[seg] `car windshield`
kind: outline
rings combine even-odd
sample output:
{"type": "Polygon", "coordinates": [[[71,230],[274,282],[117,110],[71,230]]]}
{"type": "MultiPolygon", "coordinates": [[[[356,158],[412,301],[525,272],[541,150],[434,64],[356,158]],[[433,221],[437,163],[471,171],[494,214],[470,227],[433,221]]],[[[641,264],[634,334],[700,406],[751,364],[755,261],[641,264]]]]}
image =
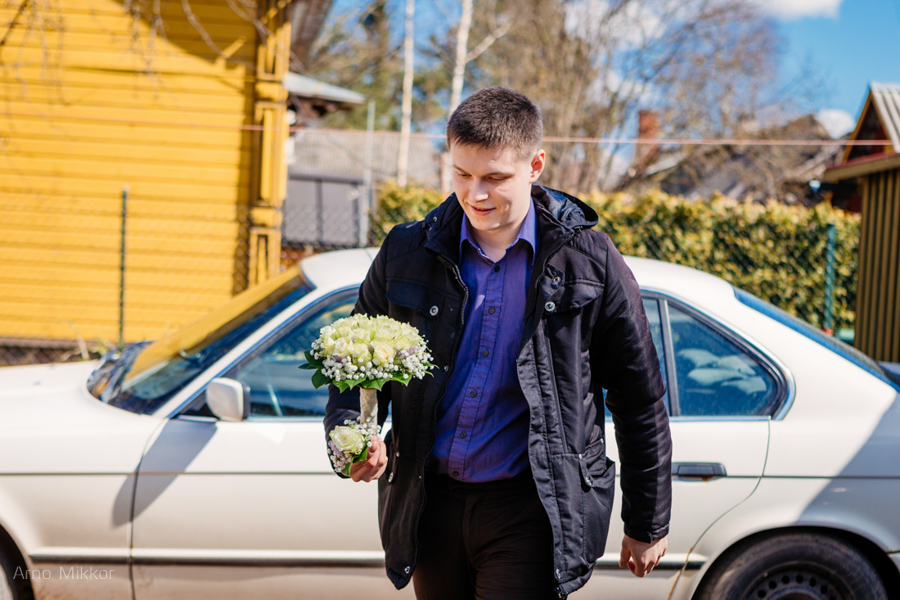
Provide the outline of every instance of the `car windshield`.
{"type": "Polygon", "coordinates": [[[95,397],[114,406],[137,413],[150,414],[187,385],[193,379],[282,310],[311,291],[312,287],[307,283],[298,267],[293,267],[270,280],[242,292],[211,313],[152,343],[142,342],[122,349],[117,358],[104,361],[88,382],[89,389],[95,397]]]}
{"type": "Polygon", "coordinates": [[[760,312],[832,351],[886,383],[900,392],[900,383],[888,373],[874,360],[857,349],[827,334],[795,316],[745,291],[735,288],[735,295],[740,302],[760,312]]]}

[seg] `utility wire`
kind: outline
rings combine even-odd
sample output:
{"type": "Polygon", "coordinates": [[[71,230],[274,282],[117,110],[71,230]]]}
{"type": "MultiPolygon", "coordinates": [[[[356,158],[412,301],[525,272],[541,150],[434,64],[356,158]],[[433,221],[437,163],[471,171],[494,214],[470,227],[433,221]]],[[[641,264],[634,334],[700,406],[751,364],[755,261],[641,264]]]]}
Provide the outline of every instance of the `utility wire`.
{"type": "MultiPolygon", "coordinates": [[[[890,146],[894,143],[889,140],[851,140],[845,139],[819,140],[714,138],[698,139],[597,137],[572,137],[544,136],[543,142],[555,142],[605,144],[706,146],[736,145],[749,146],[890,146]]],[[[71,115],[54,115],[30,113],[4,112],[7,117],[32,117],[56,120],[83,121],[98,123],[119,123],[133,125],[147,125],[169,127],[181,127],[199,129],[253,131],[263,131],[277,129],[273,127],[245,124],[237,125],[165,121],[88,117],[82,117],[71,115]]],[[[290,132],[307,131],[318,133],[338,133],[364,136],[367,132],[363,130],[335,129],[316,129],[300,126],[293,126],[288,128],[290,132]]],[[[414,133],[409,134],[415,138],[444,139],[444,134],[414,133]]],[[[383,131],[376,131],[375,135],[399,136],[401,132],[383,131]]]]}

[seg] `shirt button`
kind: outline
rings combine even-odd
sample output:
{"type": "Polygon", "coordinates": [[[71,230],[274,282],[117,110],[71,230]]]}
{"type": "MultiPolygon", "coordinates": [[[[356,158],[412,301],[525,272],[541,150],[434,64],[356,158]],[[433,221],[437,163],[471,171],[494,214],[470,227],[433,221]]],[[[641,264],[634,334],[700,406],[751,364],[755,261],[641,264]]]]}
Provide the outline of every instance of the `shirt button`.
{"type": "Polygon", "coordinates": [[[465,433],[467,432],[462,432],[459,434],[459,438],[461,439],[465,439],[467,434],[465,433]]]}
{"type": "Polygon", "coordinates": [[[410,566],[406,566],[404,569],[404,573],[407,574],[408,574],[411,572],[411,568],[410,566]]]}
{"type": "Polygon", "coordinates": [[[452,474],[454,477],[458,477],[459,476],[459,472],[457,471],[453,471],[452,474]]]}
{"type": "Polygon", "coordinates": [[[554,302],[550,301],[546,303],[544,309],[548,312],[552,312],[554,311],[556,307],[554,302]]]}
{"type": "Polygon", "coordinates": [[[495,273],[499,272],[501,268],[499,265],[495,265],[493,268],[493,270],[495,273]]]}
{"type": "Polygon", "coordinates": [[[470,392],[470,396],[472,397],[476,397],[477,395],[477,391],[473,390],[470,392]]]}
{"type": "Polygon", "coordinates": [[[435,316],[438,314],[439,310],[437,306],[435,305],[430,308],[429,313],[431,316],[435,316]]]}
{"type": "Polygon", "coordinates": [[[489,355],[489,351],[487,350],[483,350],[481,354],[483,355],[481,356],[487,357],[489,355]]]}
{"type": "Polygon", "coordinates": [[[492,307],[488,309],[488,313],[490,314],[494,314],[495,312],[495,308],[492,307]]]}

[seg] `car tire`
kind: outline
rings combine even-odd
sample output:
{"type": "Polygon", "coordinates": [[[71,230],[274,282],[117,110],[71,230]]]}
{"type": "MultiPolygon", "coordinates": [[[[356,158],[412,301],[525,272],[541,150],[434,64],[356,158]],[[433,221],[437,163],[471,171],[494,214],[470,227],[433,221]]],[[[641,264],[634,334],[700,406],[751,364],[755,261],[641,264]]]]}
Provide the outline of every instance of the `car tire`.
{"type": "Polygon", "coordinates": [[[768,538],[743,549],[711,568],[695,598],[699,600],[777,600],[781,599],[814,600],[888,600],[885,588],[876,570],[858,550],[832,537],[805,533],[798,533],[768,538]]]}
{"type": "Polygon", "coordinates": [[[0,546],[0,600],[20,600],[33,599],[26,577],[16,577],[16,570],[22,567],[9,559],[9,555],[6,549],[0,546]]]}

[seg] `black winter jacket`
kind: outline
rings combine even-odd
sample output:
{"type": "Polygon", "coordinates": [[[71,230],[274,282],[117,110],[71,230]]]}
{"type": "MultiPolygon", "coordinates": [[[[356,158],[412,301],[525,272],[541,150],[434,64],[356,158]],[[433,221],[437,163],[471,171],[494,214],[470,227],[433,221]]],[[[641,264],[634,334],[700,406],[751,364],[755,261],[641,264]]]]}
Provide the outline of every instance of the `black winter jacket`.
{"type": "MultiPolygon", "coordinates": [[[[667,535],[671,500],[671,443],[667,413],[662,398],[665,390],[637,284],[609,237],[592,229],[598,217],[591,208],[571,196],[535,185],[532,192],[536,207],[539,242],[527,298],[524,331],[517,363],[518,378],[530,409],[528,452],[532,473],[552,527],[554,571],[561,597],[583,586],[605,547],[615,484],[615,466],[606,456],[602,389],[607,389],[606,403],[614,419],[620,457],[625,533],[638,540],[650,541],[667,535]]],[[[454,194],[421,221],[397,226],[387,236],[361,288],[356,313],[383,314],[416,326],[430,345],[437,369],[405,387],[391,382],[379,394],[379,421],[383,421],[392,404],[392,427],[385,440],[389,457],[386,471],[379,481],[379,520],[388,576],[399,589],[408,583],[416,564],[418,522],[426,501],[423,482],[434,437],[436,408],[454,367],[468,294],[459,272],[459,237],[463,212],[454,194]]],[[[358,390],[340,393],[332,386],[325,421],[326,431],[359,414],[358,390]]]]}

